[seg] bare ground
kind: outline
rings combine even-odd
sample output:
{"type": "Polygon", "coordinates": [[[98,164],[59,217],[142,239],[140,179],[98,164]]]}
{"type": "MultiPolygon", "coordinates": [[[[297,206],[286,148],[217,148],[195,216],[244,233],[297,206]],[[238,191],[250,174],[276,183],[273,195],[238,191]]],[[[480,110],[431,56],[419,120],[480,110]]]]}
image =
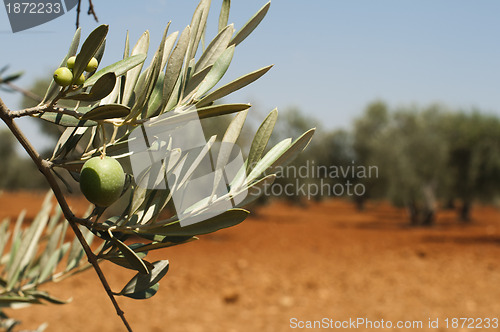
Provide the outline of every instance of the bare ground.
{"type": "MultiPolygon", "coordinates": [[[[467,331],[467,328],[446,328],[444,320],[452,317],[493,318],[500,317],[500,211],[492,207],[476,207],[473,212],[473,221],[470,225],[459,224],[451,211],[440,211],[436,227],[422,229],[406,228],[406,214],[383,203],[371,203],[364,212],[356,211],[349,201],[332,200],[319,203],[310,203],[306,208],[277,203],[261,208],[257,214],[236,227],[205,236],[198,241],[153,253],[149,260],[170,259],[170,270],[161,283],[160,290],[153,298],[143,301],[118,298],[134,331],[183,331],[291,331],[291,322],[320,320],[324,318],[340,321],[363,318],[376,322],[421,321],[424,327],[417,329],[391,329],[395,331],[429,331],[428,320],[439,319],[439,328],[433,331],[467,331]]],[[[43,288],[58,297],[73,300],[70,304],[61,306],[49,305],[36,306],[7,312],[24,322],[22,328],[35,328],[43,322],[49,322],[48,331],[125,331],[93,271],[89,270],[77,276],[43,288]]],[[[0,217],[16,216],[23,207],[29,208],[28,216],[35,214],[43,197],[29,194],[5,194],[0,197],[0,217]]],[[[105,262],[103,268],[113,288],[118,291],[134,275],[105,262]]],[[[70,201],[81,213],[86,207],[86,203],[78,199],[70,201]]],[[[373,330],[361,325],[357,331],[373,330]]]]}

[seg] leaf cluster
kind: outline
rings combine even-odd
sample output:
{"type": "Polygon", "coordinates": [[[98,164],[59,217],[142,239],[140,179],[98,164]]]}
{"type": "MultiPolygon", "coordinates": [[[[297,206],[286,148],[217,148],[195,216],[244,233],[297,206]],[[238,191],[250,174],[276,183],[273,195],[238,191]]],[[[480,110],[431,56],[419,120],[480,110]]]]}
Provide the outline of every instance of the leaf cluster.
{"type": "MultiPolygon", "coordinates": [[[[221,104],[217,101],[257,80],[273,66],[266,66],[223,84],[219,84],[230,66],[236,48],[260,23],[270,7],[270,2],[265,5],[238,31],[228,22],[230,1],[223,1],[217,35],[198,53],[200,45],[204,45],[210,0],[201,0],[194,13],[191,23],[183,31],[170,33],[168,24],[158,47],[151,55],[148,30],[132,45],[126,34],[123,59],[87,75],[84,84],[61,87],[52,81],[41,103],[32,115],[64,128],[49,160],[52,166],[51,170],[69,189],[73,188],[71,181],[79,182],[79,172],[85,161],[92,157],[105,154],[120,161],[128,173],[127,182],[120,200],[108,210],[97,207],[82,224],[104,242],[96,257],[136,271],[137,275],[115,294],[137,299],[150,298],[158,289],[158,282],[168,271],[168,260],[149,262],[146,257],[150,251],[186,243],[195,240],[196,236],[239,224],[250,214],[243,207],[258,197],[261,187],[273,182],[277,167],[288,164],[309,144],[315,129],[308,130],[295,140],[286,138],[267,151],[267,146],[277,119],[277,109],[270,112],[255,134],[245,163],[227,186],[227,195],[217,196],[216,191],[224,179],[222,170],[232,157],[232,149],[242,130],[250,105],[245,103],[221,104]],[[218,145],[214,134],[200,149],[185,151],[172,144],[172,138],[162,136],[166,128],[178,128],[189,118],[205,119],[235,113],[218,145]],[[202,162],[209,154],[213,159],[215,174],[212,193],[174,213],[168,213],[174,195],[185,188],[198,171],[202,162]],[[137,178],[131,172],[130,157],[136,153],[151,153],[159,150],[164,151],[162,159],[137,178]],[[130,150],[130,146],[145,127],[158,133],[143,151],[130,150]],[[66,100],[77,101],[75,106],[63,108],[56,106],[66,100]],[[203,220],[183,227],[180,222],[191,219],[203,220]],[[215,208],[225,211],[216,215],[208,213],[215,208]],[[152,59],[148,66],[144,65],[149,53],[152,59]],[[140,185],[154,180],[155,186],[140,185]],[[109,211],[116,215],[109,217],[109,211]]],[[[100,62],[105,49],[108,26],[102,24],[90,34],[79,49],[81,30],[77,30],[68,51],[60,66],[65,65],[68,57],[77,56],[73,71],[75,79],[82,73],[89,60],[94,57],[100,62]]]]}

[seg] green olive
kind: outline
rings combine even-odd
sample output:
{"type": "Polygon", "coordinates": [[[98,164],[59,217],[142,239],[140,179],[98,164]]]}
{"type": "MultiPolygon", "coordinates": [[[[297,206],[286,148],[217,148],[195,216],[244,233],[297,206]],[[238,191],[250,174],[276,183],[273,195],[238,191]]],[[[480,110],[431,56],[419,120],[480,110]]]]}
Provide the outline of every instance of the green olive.
{"type": "Polygon", "coordinates": [[[61,67],[54,71],[53,77],[56,83],[61,86],[66,86],[70,85],[73,79],[73,75],[70,69],[66,67],[61,67]]]}
{"type": "Polygon", "coordinates": [[[72,57],[68,58],[67,62],[67,66],[69,69],[73,69],[75,64],[76,58],[76,56],[70,56],[72,57]]]}
{"type": "Polygon", "coordinates": [[[82,73],[79,78],[80,79],[77,79],[75,83],[76,85],[80,85],[84,84],[85,80],[85,75],[82,73]]]}
{"type": "Polygon", "coordinates": [[[125,181],[125,174],[121,165],[117,160],[109,157],[94,157],[85,162],[80,173],[80,188],[85,197],[91,202],[98,206],[106,207],[118,200],[122,193],[125,181]]]}
{"type": "Polygon", "coordinates": [[[92,57],[92,58],[87,65],[85,69],[86,72],[92,72],[96,70],[98,66],[98,62],[96,58],[92,57]]]}

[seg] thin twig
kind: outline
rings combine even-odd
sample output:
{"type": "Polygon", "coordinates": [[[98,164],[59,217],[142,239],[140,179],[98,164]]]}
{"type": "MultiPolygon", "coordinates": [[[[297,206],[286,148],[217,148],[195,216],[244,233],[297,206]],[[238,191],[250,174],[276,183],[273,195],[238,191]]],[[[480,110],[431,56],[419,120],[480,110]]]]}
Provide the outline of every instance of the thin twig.
{"type": "Polygon", "coordinates": [[[0,117],[8,127],[39,169],[41,173],[45,176],[59,204],[64,215],[82,246],[87,256],[89,262],[93,267],[96,272],[118,315],[129,332],[133,332],[125,317],[124,313],[119,306],[103,273],[100,267],[96,256],[85,239],[78,226],[78,223],[90,222],[88,220],[77,218],[70,209],[68,204],[60,187],[51,171],[52,164],[46,160],[42,159],[39,154],[22,132],[11,116],[11,112],[0,97],[0,117]]]}
{"type": "MultiPolygon", "coordinates": [[[[95,21],[98,22],[98,18],[93,5],[92,0],[89,0],[89,8],[87,12],[88,15],[92,15],[95,21]]],[[[76,29],[80,28],[79,27],[79,21],[81,9],[81,0],[78,0],[77,7],[77,11],[76,9],[77,14],[76,21],[76,29]]]]}
{"type": "Polygon", "coordinates": [[[80,28],[79,27],[79,20],[81,8],[81,0],[78,0],[77,8],[76,11],[77,15],[76,20],[76,29],[80,28]]]}
{"type": "Polygon", "coordinates": [[[34,100],[38,102],[42,102],[42,98],[38,95],[32,92],[22,88],[10,82],[2,83],[6,85],[15,91],[19,92],[25,96],[34,100]]]}
{"type": "Polygon", "coordinates": [[[93,15],[94,18],[96,22],[98,22],[98,18],[94,10],[94,6],[93,5],[92,0],[89,0],[89,8],[87,14],[89,15],[93,15]]]}
{"type": "Polygon", "coordinates": [[[72,116],[78,119],[82,117],[83,114],[66,108],[56,107],[48,105],[41,105],[17,111],[8,111],[8,115],[11,119],[26,116],[34,115],[49,112],[61,114],[68,115],[72,116]]]}

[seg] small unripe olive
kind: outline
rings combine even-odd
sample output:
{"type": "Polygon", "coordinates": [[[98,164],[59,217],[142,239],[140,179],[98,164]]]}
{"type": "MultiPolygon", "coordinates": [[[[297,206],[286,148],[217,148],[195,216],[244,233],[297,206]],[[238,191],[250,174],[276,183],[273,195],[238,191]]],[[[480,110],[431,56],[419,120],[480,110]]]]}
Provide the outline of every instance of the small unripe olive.
{"type": "Polygon", "coordinates": [[[76,56],[70,56],[72,57],[68,58],[67,62],[67,66],[69,69],[73,69],[74,67],[75,62],[76,60],[76,56]]]}
{"type": "Polygon", "coordinates": [[[92,72],[96,70],[98,66],[98,62],[96,58],[94,57],[92,57],[92,58],[87,65],[85,69],[86,72],[92,72]]]}
{"type": "Polygon", "coordinates": [[[66,67],[61,67],[57,69],[56,69],[53,75],[53,77],[56,83],[61,86],[66,86],[70,85],[73,79],[73,75],[70,69],[66,67]]]}
{"type": "Polygon", "coordinates": [[[77,79],[75,83],[76,85],[80,85],[84,84],[85,80],[85,75],[82,73],[78,79],[77,79]]]}
{"type": "Polygon", "coordinates": [[[125,179],[125,174],[121,165],[117,160],[109,157],[94,157],[85,162],[80,173],[80,188],[85,197],[91,202],[98,206],[106,207],[118,200],[123,190],[125,179]]]}

